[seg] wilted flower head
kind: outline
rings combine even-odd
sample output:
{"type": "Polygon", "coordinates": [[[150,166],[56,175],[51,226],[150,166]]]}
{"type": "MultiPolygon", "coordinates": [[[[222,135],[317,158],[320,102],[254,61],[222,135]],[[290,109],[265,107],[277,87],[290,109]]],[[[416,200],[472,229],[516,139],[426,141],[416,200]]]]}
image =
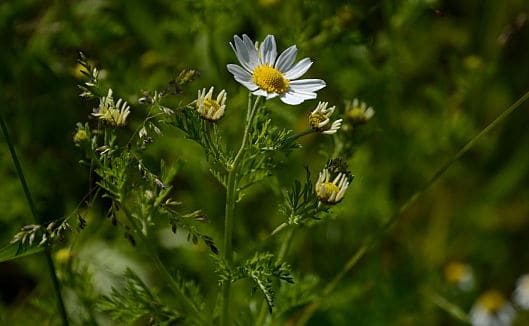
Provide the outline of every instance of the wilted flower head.
{"type": "Polygon", "coordinates": [[[529,309],[529,274],[525,274],[518,278],[515,290],[513,295],[513,299],[516,305],[525,310],[529,309]]]}
{"type": "Polygon", "coordinates": [[[319,102],[315,110],[312,111],[309,117],[309,122],[312,129],[318,132],[326,134],[333,134],[337,132],[340,128],[342,123],[342,119],[338,119],[331,124],[330,121],[330,117],[333,113],[335,109],[335,105],[327,109],[328,102],[319,102]]]}
{"type": "Polygon", "coordinates": [[[197,99],[195,103],[197,111],[201,117],[209,121],[216,121],[223,117],[225,111],[227,94],[225,90],[221,90],[218,95],[216,99],[212,99],[214,87],[211,87],[207,93],[205,88],[198,91],[198,95],[197,99]]]}
{"type": "Polygon", "coordinates": [[[324,169],[320,173],[315,186],[315,191],[318,198],[322,203],[329,204],[336,204],[342,200],[349,185],[353,178],[347,168],[346,163],[340,159],[335,159],[329,161],[324,169]]]}
{"type": "Polygon", "coordinates": [[[353,126],[364,124],[372,118],[375,113],[375,111],[370,105],[369,108],[365,102],[361,102],[356,98],[352,101],[346,101],[345,114],[346,119],[351,122],[353,126]]]}
{"type": "Polygon", "coordinates": [[[467,264],[460,262],[454,261],[449,263],[445,267],[444,272],[446,280],[450,283],[454,284],[462,290],[467,291],[472,289],[474,285],[474,276],[473,271],[471,266],[467,264]]]}
{"type": "Polygon", "coordinates": [[[515,311],[511,304],[506,300],[502,294],[494,290],[489,290],[480,296],[471,309],[469,316],[471,324],[474,326],[508,326],[512,324],[515,316],[515,311]]]}
{"type": "Polygon", "coordinates": [[[276,41],[273,35],[268,35],[258,48],[249,37],[244,34],[241,38],[235,34],[234,38],[234,42],[230,44],[238,59],[242,67],[235,64],[228,64],[227,68],[237,81],[247,88],[255,95],[260,96],[264,96],[269,99],[279,96],[282,102],[292,105],[297,105],[308,99],[315,99],[317,96],[315,92],[326,86],[325,81],[318,79],[306,79],[296,80],[308,71],[313,62],[307,57],[294,64],[297,53],[297,49],[295,44],[288,48],[277,57],[276,41]]]}
{"type": "Polygon", "coordinates": [[[115,103],[112,94],[112,89],[109,89],[107,96],[101,98],[100,101],[99,107],[95,109],[92,115],[99,118],[102,121],[113,127],[121,127],[126,125],[126,120],[130,112],[130,108],[127,103],[127,102],[120,99],[115,103]]]}

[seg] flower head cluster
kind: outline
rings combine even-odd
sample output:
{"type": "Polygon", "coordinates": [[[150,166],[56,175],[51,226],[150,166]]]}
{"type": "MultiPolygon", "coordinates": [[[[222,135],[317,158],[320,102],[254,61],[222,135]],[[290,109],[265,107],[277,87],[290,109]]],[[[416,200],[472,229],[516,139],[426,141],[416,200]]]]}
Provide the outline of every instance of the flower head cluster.
{"type": "Polygon", "coordinates": [[[94,109],[93,116],[113,127],[121,127],[126,125],[126,120],[130,112],[130,108],[127,103],[127,102],[120,99],[115,103],[112,94],[112,89],[109,89],[107,96],[101,98],[100,103],[98,108],[94,109]]]}
{"type": "Polygon", "coordinates": [[[529,309],[529,274],[525,274],[518,278],[514,292],[513,297],[513,299],[516,305],[521,308],[526,310],[529,309]]]}
{"type": "Polygon", "coordinates": [[[319,177],[315,185],[315,191],[318,198],[322,203],[333,205],[340,202],[344,197],[346,191],[353,177],[347,169],[346,163],[340,159],[334,159],[329,161],[324,169],[320,172],[319,177]]]}
{"type": "Polygon", "coordinates": [[[333,134],[337,132],[340,128],[342,123],[342,119],[335,120],[331,125],[330,121],[330,117],[333,113],[335,109],[335,105],[327,109],[328,102],[319,102],[315,110],[313,110],[309,116],[309,123],[312,129],[318,132],[326,134],[333,134]]]}
{"type": "Polygon", "coordinates": [[[361,125],[366,123],[372,118],[375,113],[375,111],[370,105],[369,108],[365,102],[361,102],[356,98],[352,101],[347,101],[345,109],[345,116],[347,120],[351,122],[353,126],[361,125]]]}
{"type": "Polygon", "coordinates": [[[489,290],[480,296],[471,309],[469,316],[471,324],[474,326],[508,326],[512,324],[516,313],[511,304],[506,300],[502,294],[495,290],[489,290]]]}
{"type": "Polygon", "coordinates": [[[221,90],[218,95],[216,99],[212,99],[214,88],[215,87],[211,87],[207,93],[205,88],[198,91],[198,96],[195,104],[197,111],[203,119],[210,121],[216,121],[222,118],[224,114],[226,105],[225,105],[227,94],[225,90],[221,90]]]}
{"type": "Polygon", "coordinates": [[[297,105],[308,99],[315,99],[317,96],[315,92],[326,86],[325,81],[318,79],[306,79],[296,80],[306,73],[312,64],[312,62],[309,58],[305,58],[294,64],[297,53],[297,49],[294,44],[277,56],[276,42],[273,35],[268,35],[258,48],[246,34],[241,37],[234,35],[234,42],[230,44],[238,59],[241,65],[229,64],[227,66],[228,71],[234,75],[234,79],[250,90],[254,95],[266,97],[268,99],[279,97],[282,102],[291,105],[297,105]]]}
{"type": "Polygon", "coordinates": [[[452,261],[446,265],[444,270],[445,278],[449,283],[456,285],[460,290],[467,291],[472,289],[474,285],[474,274],[471,266],[462,262],[452,261]]]}

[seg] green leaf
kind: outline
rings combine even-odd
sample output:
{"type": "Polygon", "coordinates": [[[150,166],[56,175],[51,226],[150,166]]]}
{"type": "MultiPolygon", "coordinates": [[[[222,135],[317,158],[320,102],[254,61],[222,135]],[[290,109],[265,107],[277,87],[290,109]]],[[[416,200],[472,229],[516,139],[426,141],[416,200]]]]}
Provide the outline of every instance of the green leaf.
{"type": "Polygon", "coordinates": [[[36,244],[32,246],[23,246],[18,243],[12,243],[14,244],[9,244],[0,249],[0,262],[3,262],[30,255],[44,251],[45,248],[36,244]]]}

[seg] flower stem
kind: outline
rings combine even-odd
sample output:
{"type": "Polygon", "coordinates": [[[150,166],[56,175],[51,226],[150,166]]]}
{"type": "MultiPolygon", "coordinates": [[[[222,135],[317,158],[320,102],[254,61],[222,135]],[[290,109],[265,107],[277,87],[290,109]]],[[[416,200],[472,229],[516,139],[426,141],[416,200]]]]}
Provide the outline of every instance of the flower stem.
{"type": "Polygon", "coordinates": [[[340,271],[326,286],[317,300],[306,305],[297,321],[296,325],[305,325],[312,315],[318,308],[326,297],[332,292],[342,279],[377,242],[394,223],[399,219],[403,212],[425,193],[448,169],[466,153],[486,134],[488,133],[503,121],[526,101],[529,99],[529,90],[526,93],[504,111],[469,141],[448,161],[435,172],[430,179],[400,206],[394,213],[379,229],[372,237],[368,238],[360,248],[353,254],[340,271]]]}
{"type": "MultiPolygon", "coordinates": [[[[21,165],[19,161],[13,144],[11,141],[9,134],[8,129],[2,114],[0,112],[0,126],[4,135],[7,144],[21,184],[35,223],[39,224],[42,222],[38,215],[28,187],[26,181],[21,165]]],[[[53,260],[51,256],[51,252],[48,244],[46,244],[46,249],[44,252],[51,279],[55,290],[57,305],[63,325],[69,325],[67,314],[61,292],[58,278],[53,260]]]]}
{"type": "MultiPolygon", "coordinates": [[[[225,225],[224,232],[224,246],[223,257],[229,267],[231,267],[233,260],[233,250],[232,245],[234,218],[235,203],[237,195],[237,176],[239,165],[247,145],[249,133],[257,110],[260,97],[256,98],[252,106],[251,104],[252,98],[249,94],[248,105],[248,109],[246,123],[240,148],[239,149],[232,162],[227,167],[228,175],[226,187],[225,225]]],[[[222,326],[226,326],[231,325],[230,318],[230,307],[231,285],[229,281],[223,282],[222,295],[222,306],[220,324],[222,326]]]]}

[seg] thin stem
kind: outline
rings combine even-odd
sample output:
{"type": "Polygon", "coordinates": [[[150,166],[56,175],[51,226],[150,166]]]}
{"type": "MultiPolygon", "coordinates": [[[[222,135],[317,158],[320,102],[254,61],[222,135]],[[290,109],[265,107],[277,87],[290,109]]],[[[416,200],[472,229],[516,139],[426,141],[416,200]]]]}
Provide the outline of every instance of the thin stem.
{"type": "MultiPolygon", "coordinates": [[[[248,107],[247,118],[242,140],[240,147],[232,162],[227,166],[228,176],[226,190],[225,222],[224,237],[224,245],[223,258],[230,267],[233,261],[233,250],[232,245],[234,218],[235,203],[237,195],[237,176],[239,165],[247,145],[249,133],[257,110],[260,99],[260,97],[256,98],[252,106],[251,104],[252,98],[250,94],[248,101],[248,107]]],[[[230,281],[223,282],[222,297],[222,305],[220,325],[225,326],[231,325],[230,320],[230,308],[231,286],[230,281]]]]}
{"type": "Polygon", "coordinates": [[[529,90],[521,97],[504,111],[461,148],[452,158],[439,168],[427,182],[402,204],[399,208],[379,229],[371,238],[367,239],[364,243],[351,257],[339,272],[324,289],[319,299],[305,306],[297,322],[297,325],[304,325],[321,304],[325,296],[327,296],[332,292],[342,279],[358,262],[378,241],[393,224],[399,219],[403,212],[425,193],[448,169],[466,153],[486,134],[498,125],[524,103],[529,97],[529,90]]]}
{"type": "Polygon", "coordinates": [[[290,143],[288,142],[293,142],[302,137],[312,133],[315,132],[312,128],[308,128],[303,131],[297,133],[287,138],[286,138],[285,142],[290,143]]]}
{"type": "MultiPolygon", "coordinates": [[[[21,165],[19,161],[13,144],[11,141],[9,134],[8,129],[2,114],[0,112],[0,126],[4,135],[7,144],[21,184],[35,223],[39,224],[42,222],[38,215],[28,187],[26,181],[21,165]]],[[[44,252],[49,272],[56,294],[57,304],[63,325],[69,325],[66,309],[65,308],[55,267],[50,250],[49,245],[46,245],[46,249],[44,252]]]]}
{"type": "Polygon", "coordinates": [[[128,208],[123,205],[120,207],[141,242],[143,247],[146,248],[149,256],[153,261],[156,267],[165,277],[169,281],[169,285],[177,297],[177,301],[182,304],[183,308],[187,311],[195,315],[198,321],[205,324],[201,313],[194,303],[190,300],[187,297],[159,257],[157,252],[136,222],[136,221],[128,209],[128,208]]]}

